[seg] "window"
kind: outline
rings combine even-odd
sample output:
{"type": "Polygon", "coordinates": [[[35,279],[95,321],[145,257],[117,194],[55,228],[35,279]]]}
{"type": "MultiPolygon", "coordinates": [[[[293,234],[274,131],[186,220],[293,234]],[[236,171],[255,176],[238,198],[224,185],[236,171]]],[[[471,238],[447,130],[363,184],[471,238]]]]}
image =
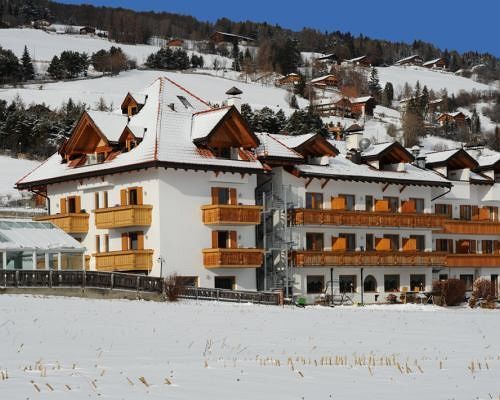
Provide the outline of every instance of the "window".
{"type": "Polygon", "coordinates": [[[131,187],[133,188],[123,189],[120,192],[120,202],[121,206],[132,205],[142,205],[143,203],[143,191],[142,187],[131,187]]]}
{"type": "Polygon", "coordinates": [[[70,213],[75,213],[77,212],[76,199],[75,197],[69,197],[67,201],[67,206],[69,214],[70,213]]]}
{"type": "Polygon", "coordinates": [[[236,189],[232,188],[216,187],[211,188],[212,194],[211,192],[212,200],[212,204],[217,205],[230,205],[228,204],[236,205],[237,201],[237,194],[236,189]]]}
{"type": "Polygon", "coordinates": [[[178,95],[177,98],[179,99],[186,109],[193,108],[193,106],[191,104],[184,96],[178,95]]]}
{"type": "Polygon", "coordinates": [[[177,276],[178,281],[179,281],[181,286],[188,287],[198,287],[198,277],[196,276],[177,276]]]}
{"type": "Polygon", "coordinates": [[[436,239],[436,251],[448,252],[453,253],[453,240],[451,239],[436,239]]]}
{"type": "Polygon", "coordinates": [[[447,280],[448,280],[448,274],[439,274],[439,279],[440,281],[447,280]]]}
{"type": "Polygon", "coordinates": [[[491,240],[482,240],[481,245],[481,250],[483,254],[493,254],[494,250],[493,241],[491,240]]]}
{"type": "Polygon", "coordinates": [[[471,220],[472,218],[472,207],[469,205],[460,205],[460,219],[465,220],[471,220]]]}
{"type": "Polygon", "coordinates": [[[368,195],[366,196],[365,197],[365,210],[368,211],[373,211],[374,204],[374,200],[373,196],[369,195],[368,195]]]}
{"type": "Polygon", "coordinates": [[[415,206],[415,212],[418,213],[423,213],[425,209],[425,202],[423,198],[410,198],[410,200],[414,202],[415,206]]]}
{"type": "Polygon", "coordinates": [[[309,192],[311,193],[306,193],[306,208],[309,209],[322,209],[323,207],[323,194],[319,193],[315,193],[309,192]]]}
{"type": "Polygon", "coordinates": [[[217,247],[220,248],[228,248],[229,246],[229,232],[227,231],[218,231],[218,238],[217,247]]]}
{"type": "Polygon", "coordinates": [[[389,205],[389,211],[394,213],[399,211],[399,198],[397,197],[383,197],[383,199],[388,201],[389,205]]]}
{"type": "Polygon", "coordinates": [[[366,234],[366,251],[372,251],[375,249],[374,242],[374,235],[372,234],[366,234]]]}
{"type": "Polygon", "coordinates": [[[103,193],[103,208],[108,208],[108,193],[109,192],[105,191],[103,193]]]}
{"type": "Polygon", "coordinates": [[[352,293],[356,292],[356,275],[340,275],[339,278],[339,288],[341,293],[352,293]]]}
{"type": "Polygon", "coordinates": [[[95,245],[96,253],[100,253],[101,251],[100,241],[100,237],[101,236],[97,235],[95,237],[95,245]]]}
{"type": "Polygon", "coordinates": [[[233,290],[235,287],[235,277],[233,276],[216,276],[214,279],[214,287],[218,289],[224,289],[233,290]]]}
{"type": "Polygon", "coordinates": [[[104,240],[104,252],[109,252],[109,236],[108,234],[104,234],[103,236],[104,240]]]}
{"type": "Polygon", "coordinates": [[[435,213],[441,215],[445,215],[451,218],[452,214],[452,205],[450,204],[436,204],[435,207],[435,213]]]}
{"type": "Polygon", "coordinates": [[[397,251],[395,250],[399,250],[400,247],[399,242],[399,235],[387,234],[386,234],[382,236],[384,237],[382,238],[389,239],[390,241],[390,250],[397,251]]]}
{"type": "Polygon", "coordinates": [[[410,277],[410,290],[413,291],[421,291],[425,290],[425,286],[426,278],[424,274],[411,274],[410,277]]]}
{"type": "Polygon", "coordinates": [[[136,231],[138,232],[134,232],[122,233],[122,249],[123,251],[132,250],[140,250],[144,249],[144,235],[142,231],[136,231]]]}
{"type": "Polygon", "coordinates": [[[100,208],[99,205],[99,192],[95,192],[94,195],[94,209],[98,209],[100,208]]]}
{"type": "Polygon", "coordinates": [[[461,274],[460,276],[460,280],[462,280],[465,284],[465,290],[468,291],[472,291],[473,289],[473,275],[471,274],[461,274]]]}
{"type": "Polygon", "coordinates": [[[476,240],[458,240],[456,243],[456,253],[459,254],[475,254],[476,252],[476,240]]]}
{"type": "Polygon", "coordinates": [[[306,250],[317,251],[323,251],[324,249],[324,237],[323,233],[306,233],[306,250]]]}
{"type": "Polygon", "coordinates": [[[488,220],[493,221],[498,221],[498,207],[489,206],[483,208],[486,209],[488,213],[488,220]]]}
{"type": "Polygon", "coordinates": [[[212,231],[212,248],[237,248],[237,231],[224,231],[220,230],[218,231],[212,231]]]}
{"type": "Polygon", "coordinates": [[[400,284],[400,276],[398,275],[384,275],[384,291],[387,292],[399,292],[400,284]]]}
{"type": "Polygon", "coordinates": [[[318,294],[323,293],[324,289],[324,276],[313,276],[309,275],[306,277],[307,281],[307,293],[310,294],[318,294]]]}
{"type": "Polygon", "coordinates": [[[128,194],[128,204],[131,205],[137,205],[138,203],[138,194],[137,189],[133,188],[135,189],[129,189],[128,194]]]}
{"type": "Polygon", "coordinates": [[[377,290],[377,282],[375,278],[371,275],[369,275],[365,278],[363,286],[364,292],[376,292],[377,290]]]}
{"type": "Polygon", "coordinates": [[[345,194],[341,194],[338,196],[345,199],[345,210],[352,211],[355,209],[355,195],[345,194]]]}
{"type": "Polygon", "coordinates": [[[139,248],[138,233],[136,232],[130,232],[129,235],[130,246],[129,249],[132,250],[138,250],[139,248]]]}
{"type": "Polygon", "coordinates": [[[415,239],[416,246],[416,250],[419,251],[425,251],[425,236],[423,235],[410,235],[411,240],[412,239],[415,239]]]}
{"type": "Polygon", "coordinates": [[[341,238],[345,238],[346,244],[346,250],[349,251],[355,251],[356,249],[356,235],[354,234],[340,233],[339,236],[341,238]]]}

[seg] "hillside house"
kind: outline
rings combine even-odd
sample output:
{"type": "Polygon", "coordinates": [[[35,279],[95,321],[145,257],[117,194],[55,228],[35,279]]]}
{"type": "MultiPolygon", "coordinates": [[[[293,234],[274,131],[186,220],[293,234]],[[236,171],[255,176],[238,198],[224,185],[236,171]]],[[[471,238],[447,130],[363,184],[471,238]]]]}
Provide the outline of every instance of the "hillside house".
{"type": "Polygon", "coordinates": [[[246,45],[251,44],[256,40],[250,37],[236,34],[218,31],[215,31],[210,35],[209,40],[216,44],[231,44],[236,43],[246,45]]]}
{"type": "Polygon", "coordinates": [[[172,48],[182,48],[184,45],[184,39],[174,38],[172,39],[171,39],[166,42],[166,46],[172,48]]]}
{"type": "Polygon", "coordinates": [[[300,83],[302,78],[299,74],[295,73],[290,73],[280,78],[275,81],[275,85],[283,87],[292,88],[299,84],[300,83]]]}
{"type": "Polygon", "coordinates": [[[328,74],[328,75],[321,76],[313,79],[311,79],[309,83],[314,86],[320,88],[333,88],[338,86],[338,80],[336,76],[332,74],[328,74]]]}
{"type": "Polygon", "coordinates": [[[443,59],[445,58],[435,58],[437,59],[430,60],[423,63],[422,66],[427,68],[434,69],[438,69],[445,70],[446,68],[446,61],[443,59]]]}
{"type": "Polygon", "coordinates": [[[470,118],[466,116],[463,112],[457,111],[459,112],[447,113],[441,113],[437,119],[438,125],[443,126],[449,124],[459,127],[464,127],[470,122],[470,118]]]}
{"type": "Polygon", "coordinates": [[[350,100],[351,104],[351,111],[355,116],[360,117],[369,116],[373,116],[373,111],[376,105],[375,99],[371,96],[365,96],[363,97],[354,98],[350,100]]]}
{"type": "Polygon", "coordinates": [[[423,62],[423,58],[417,55],[412,55],[396,61],[394,65],[399,66],[408,65],[421,66],[423,62]]]}
{"type": "Polygon", "coordinates": [[[371,66],[371,63],[369,59],[366,55],[350,59],[346,59],[342,61],[342,65],[345,66],[356,66],[367,67],[371,66]]]}

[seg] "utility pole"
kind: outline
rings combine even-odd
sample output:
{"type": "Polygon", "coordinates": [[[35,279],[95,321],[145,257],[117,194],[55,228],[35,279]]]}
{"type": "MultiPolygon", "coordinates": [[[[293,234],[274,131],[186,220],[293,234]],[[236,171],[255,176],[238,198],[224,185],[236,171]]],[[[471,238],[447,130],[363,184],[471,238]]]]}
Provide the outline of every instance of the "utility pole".
{"type": "Polygon", "coordinates": [[[263,238],[264,258],[263,262],[264,272],[264,291],[267,291],[267,280],[268,276],[267,265],[267,246],[266,219],[267,214],[266,205],[266,193],[264,190],[262,193],[263,198],[262,200],[263,210],[262,214],[263,224],[263,238]]]}

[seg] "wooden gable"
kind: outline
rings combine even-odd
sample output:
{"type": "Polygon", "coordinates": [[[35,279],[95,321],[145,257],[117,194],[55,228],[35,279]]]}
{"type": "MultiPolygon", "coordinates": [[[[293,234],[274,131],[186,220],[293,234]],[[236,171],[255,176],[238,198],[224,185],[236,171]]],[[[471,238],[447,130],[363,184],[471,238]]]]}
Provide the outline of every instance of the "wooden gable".
{"type": "Polygon", "coordinates": [[[226,113],[208,135],[204,138],[195,140],[195,144],[201,144],[210,148],[236,148],[240,147],[246,149],[252,149],[257,147],[260,143],[257,137],[250,129],[248,125],[236,108],[232,106],[227,114],[226,113]]]}
{"type": "Polygon", "coordinates": [[[331,144],[320,134],[316,134],[306,141],[293,149],[305,157],[309,156],[313,157],[332,156],[334,157],[339,154],[338,149],[331,144]]]}
{"type": "Polygon", "coordinates": [[[129,92],[126,96],[121,105],[122,114],[126,114],[130,116],[136,114],[140,109],[143,105],[143,104],[138,103],[136,99],[129,92]]]}
{"type": "Polygon", "coordinates": [[[111,149],[109,142],[105,136],[94,123],[86,111],[84,112],[80,118],[71,135],[67,142],[62,146],[59,152],[65,159],[71,159],[72,156],[77,155],[94,153],[98,148],[102,151],[110,151],[111,149]]]}
{"type": "Polygon", "coordinates": [[[377,160],[382,165],[402,163],[409,163],[414,161],[414,157],[409,151],[398,142],[393,142],[392,144],[379,153],[372,155],[367,156],[363,156],[364,161],[372,161],[377,160]]]}
{"type": "Polygon", "coordinates": [[[465,168],[473,169],[477,167],[478,163],[469,153],[462,149],[461,149],[455,153],[449,158],[447,159],[445,163],[448,169],[450,170],[467,169],[465,168]]]}

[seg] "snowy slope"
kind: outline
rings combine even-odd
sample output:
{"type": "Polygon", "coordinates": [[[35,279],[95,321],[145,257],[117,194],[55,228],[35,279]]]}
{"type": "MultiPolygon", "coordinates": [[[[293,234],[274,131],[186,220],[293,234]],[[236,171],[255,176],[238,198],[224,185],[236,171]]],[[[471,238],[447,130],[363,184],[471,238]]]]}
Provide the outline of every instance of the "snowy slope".
{"type": "MultiPolygon", "coordinates": [[[[135,59],[139,65],[142,65],[150,54],[158,51],[159,47],[150,45],[131,45],[112,42],[106,39],[81,35],[64,35],[32,29],[0,29],[0,45],[4,48],[12,50],[19,58],[22,54],[26,44],[32,58],[37,61],[50,61],[54,55],[58,55],[65,50],[70,50],[84,52],[90,55],[95,52],[102,49],[108,49],[112,46],[119,46],[130,57],[135,59]]],[[[223,66],[230,67],[232,62],[229,58],[212,55],[202,54],[205,62],[205,66],[211,66],[216,57],[219,61],[219,65],[223,66]]],[[[188,51],[189,56],[194,52],[188,51]]]]}
{"type": "Polygon", "coordinates": [[[13,199],[17,199],[21,197],[20,193],[14,188],[15,183],[22,177],[35,168],[41,163],[37,161],[17,159],[5,156],[0,156],[0,202],[7,196],[13,199]]]}
{"type": "MultiPolygon", "coordinates": [[[[243,90],[242,101],[248,103],[253,107],[260,108],[267,106],[276,109],[282,108],[287,114],[292,111],[285,100],[287,92],[283,89],[255,84],[240,82],[222,78],[199,74],[172,72],[134,70],[125,72],[115,77],[106,77],[94,79],[44,84],[41,91],[39,85],[26,85],[22,88],[0,89],[0,99],[11,101],[18,93],[27,105],[33,102],[46,104],[53,107],[58,107],[70,97],[76,101],[81,101],[92,107],[96,105],[100,97],[104,98],[109,105],[112,101],[115,108],[119,107],[127,92],[141,90],[160,76],[166,76],[174,80],[203,99],[218,104],[228,96],[224,93],[234,85],[243,90]]],[[[301,107],[307,105],[307,101],[303,99],[298,99],[301,107]]]]}
{"type": "Polygon", "coordinates": [[[400,94],[405,83],[407,82],[413,87],[418,80],[422,88],[425,84],[429,89],[436,91],[446,88],[450,96],[453,93],[457,94],[461,90],[470,91],[474,90],[483,91],[496,90],[495,86],[490,86],[476,82],[470,79],[458,76],[450,72],[437,71],[415,66],[392,66],[388,67],[378,67],[377,69],[382,87],[387,81],[393,84],[396,95],[400,94]]]}
{"type": "Polygon", "coordinates": [[[500,372],[499,311],[436,308],[432,306],[385,306],[321,308],[317,307],[302,309],[247,305],[185,302],[179,304],[113,300],[98,300],[2,295],[0,299],[0,355],[0,376],[7,371],[9,379],[0,380],[0,392],[5,399],[174,399],[178,400],[207,399],[275,399],[386,399],[498,399],[498,377],[500,372]]]}

